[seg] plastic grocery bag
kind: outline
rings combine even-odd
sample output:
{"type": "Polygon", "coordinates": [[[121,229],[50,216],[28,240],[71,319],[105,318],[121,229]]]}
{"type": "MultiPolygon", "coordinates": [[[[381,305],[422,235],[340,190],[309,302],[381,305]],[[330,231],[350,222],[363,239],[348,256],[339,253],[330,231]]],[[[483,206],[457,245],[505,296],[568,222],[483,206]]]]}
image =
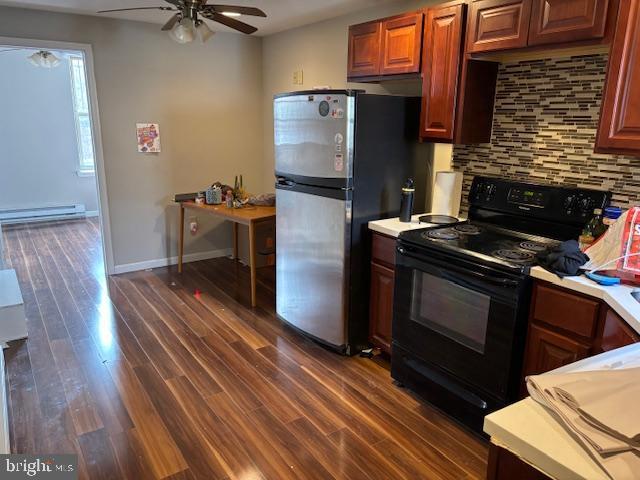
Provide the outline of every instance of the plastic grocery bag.
{"type": "Polygon", "coordinates": [[[585,251],[590,260],[581,268],[591,271],[596,271],[611,276],[616,276],[628,280],[640,280],[640,207],[633,207],[621,215],[609,228],[606,232],[589,247],[585,251]]]}

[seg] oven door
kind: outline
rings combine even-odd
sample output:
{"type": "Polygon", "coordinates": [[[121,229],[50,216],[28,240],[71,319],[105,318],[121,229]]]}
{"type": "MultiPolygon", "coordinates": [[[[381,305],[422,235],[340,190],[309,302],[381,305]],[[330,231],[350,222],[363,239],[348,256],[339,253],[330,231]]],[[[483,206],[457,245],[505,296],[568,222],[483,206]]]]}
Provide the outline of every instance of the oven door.
{"type": "Polygon", "coordinates": [[[515,275],[444,254],[411,247],[401,243],[398,247],[394,305],[393,335],[394,343],[400,345],[404,351],[470,385],[505,400],[509,389],[509,377],[513,367],[513,348],[520,344],[523,336],[517,324],[526,324],[526,312],[521,303],[522,295],[528,284],[524,276],[515,275]]]}

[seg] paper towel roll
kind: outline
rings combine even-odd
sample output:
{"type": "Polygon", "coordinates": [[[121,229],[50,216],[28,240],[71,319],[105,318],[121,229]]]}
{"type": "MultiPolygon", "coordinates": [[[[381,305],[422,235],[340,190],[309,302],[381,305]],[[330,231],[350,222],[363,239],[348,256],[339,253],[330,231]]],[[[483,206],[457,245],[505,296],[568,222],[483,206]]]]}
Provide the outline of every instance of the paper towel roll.
{"type": "Polygon", "coordinates": [[[458,217],[461,203],[462,185],[462,181],[463,177],[461,172],[447,171],[437,171],[433,192],[431,213],[458,217]]]}

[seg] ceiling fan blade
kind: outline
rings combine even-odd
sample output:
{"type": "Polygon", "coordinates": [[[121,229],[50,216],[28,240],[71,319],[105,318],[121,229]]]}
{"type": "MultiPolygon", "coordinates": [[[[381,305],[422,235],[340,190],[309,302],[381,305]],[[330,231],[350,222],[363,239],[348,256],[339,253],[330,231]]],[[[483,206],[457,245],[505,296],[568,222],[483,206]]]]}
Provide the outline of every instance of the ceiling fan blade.
{"type": "Polygon", "coordinates": [[[209,5],[205,5],[204,8],[218,13],[227,12],[236,13],[249,16],[268,17],[262,10],[254,7],[249,7],[230,5],[211,4],[209,5]]]}
{"type": "Polygon", "coordinates": [[[96,12],[99,13],[121,12],[123,11],[146,10],[153,10],[172,11],[177,10],[171,7],[158,6],[160,7],[141,7],[127,8],[117,9],[103,10],[96,12]]]}
{"type": "Polygon", "coordinates": [[[177,13],[171,17],[163,26],[161,29],[163,31],[168,31],[173,29],[173,27],[177,24],[181,17],[182,16],[178,13],[177,13]]]}
{"type": "Polygon", "coordinates": [[[235,19],[215,12],[202,12],[205,17],[229,27],[233,29],[241,32],[247,34],[251,34],[257,31],[257,28],[235,19]]]}

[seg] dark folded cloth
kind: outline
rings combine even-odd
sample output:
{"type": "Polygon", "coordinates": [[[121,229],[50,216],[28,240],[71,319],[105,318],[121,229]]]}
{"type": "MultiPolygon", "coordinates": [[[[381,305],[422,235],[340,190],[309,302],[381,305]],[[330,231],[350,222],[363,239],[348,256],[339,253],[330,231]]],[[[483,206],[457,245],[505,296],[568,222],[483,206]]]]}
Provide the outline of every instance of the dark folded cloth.
{"type": "Polygon", "coordinates": [[[550,249],[538,253],[537,258],[538,262],[541,266],[562,278],[566,276],[575,276],[580,274],[580,267],[588,261],[589,257],[580,250],[577,240],[568,240],[550,249]]]}

